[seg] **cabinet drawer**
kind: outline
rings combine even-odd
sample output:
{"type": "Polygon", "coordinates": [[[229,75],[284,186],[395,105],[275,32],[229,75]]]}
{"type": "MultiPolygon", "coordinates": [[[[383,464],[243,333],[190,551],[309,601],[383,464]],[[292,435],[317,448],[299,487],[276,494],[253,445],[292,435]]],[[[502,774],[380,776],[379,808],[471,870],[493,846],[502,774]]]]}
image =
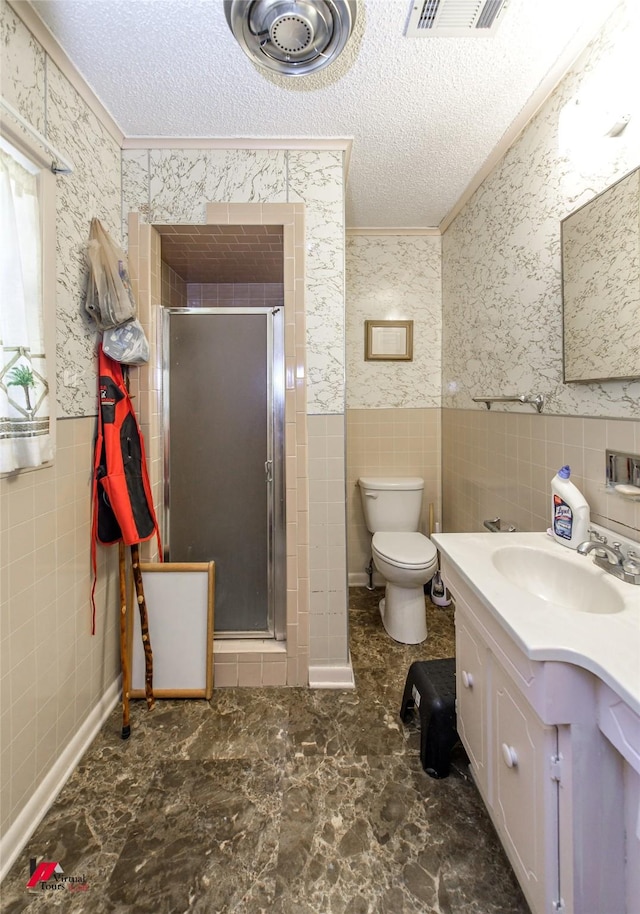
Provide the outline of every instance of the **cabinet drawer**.
{"type": "Polygon", "coordinates": [[[470,623],[466,615],[456,611],[456,686],[457,708],[457,730],[469,757],[476,782],[483,797],[488,801],[488,784],[486,735],[487,731],[486,706],[486,688],[487,650],[477,630],[470,623]]]}

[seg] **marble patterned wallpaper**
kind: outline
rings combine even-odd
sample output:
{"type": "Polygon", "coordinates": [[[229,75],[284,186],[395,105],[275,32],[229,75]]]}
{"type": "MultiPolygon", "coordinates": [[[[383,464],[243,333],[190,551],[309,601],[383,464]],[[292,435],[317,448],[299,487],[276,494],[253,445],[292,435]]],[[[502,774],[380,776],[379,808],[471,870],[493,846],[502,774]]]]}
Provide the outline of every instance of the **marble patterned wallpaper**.
{"type": "Polygon", "coordinates": [[[116,242],[121,243],[120,227],[121,218],[120,148],[55,66],[49,62],[47,70],[48,99],[47,104],[48,135],[52,142],[66,154],[74,164],[74,174],[58,178],[57,232],[58,256],[57,303],[57,364],[59,409],[65,417],[96,415],[96,368],[95,345],[97,334],[94,325],[85,312],[87,270],[84,252],[92,217],[97,217],[116,242]]]}
{"type": "Polygon", "coordinates": [[[347,407],[357,409],[439,407],[441,398],[441,238],[437,236],[372,235],[368,236],[352,235],[347,238],[347,308],[346,331],[347,367],[347,407]],[[364,358],[364,322],[369,319],[413,320],[413,362],[367,362],[364,358]]]}
{"type": "Polygon", "coordinates": [[[288,155],[288,176],[289,203],[305,203],[305,222],[307,237],[306,264],[306,308],[307,414],[343,414],[345,406],[345,248],[344,182],[342,152],[290,151],[288,155]]]}
{"type": "Polygon", "coordinates": [[[304,203],[307,240],[306,263],[307,379],[307,414],[344,413],[344,217],[342,152],[328,151],[181,149],[135,149],[122,152],[124,216],[130,211],[137,211],[145,221],[153,223],[203,223],[207,202],[252,203],[304,203]]]}
{"type": "Polygon", "coordinates": [[[120,147],[8,5],[4,1],[0,6],[2,44],[2,95],[74,164],[74,174],[57,177],[57,283],[56,298],[57,320],[57,416],[62,418],[96,415],[95,331],[84,310],[87,271],[83,247],[87,240],[91,217],[98,217],[116,241],[120,241],[121,216],[120,147]]]}
{"type": "Polygon", "coordinates": [[[0,46],[3,64],[0,68],[0,85],[2,97],[8,102],[42,134],[46,130],[45,113],[46,54],[39,43],[3,0],[0,4],[0,46]]]}
{"type": "Polygon", "coordinates": [[[563,384],[560,220],[637,166],[640,158],[640,117],[637,88],[640,83],[640,60],[637,30],[632,25],[630,9],[623,3],[451,225],[443,237],[443,406],[476,409],[470,398],[481,395],[542,394],[546,397],[545,413],[632,418],[639,415],[640,380],[578,384],[563,384]],[[621,112],[621,108],[633,115],[622,135],[612,138],[603,135],[621,112]],[[602,99],[613,99],[619,104],[602,117],[602,99]]]}

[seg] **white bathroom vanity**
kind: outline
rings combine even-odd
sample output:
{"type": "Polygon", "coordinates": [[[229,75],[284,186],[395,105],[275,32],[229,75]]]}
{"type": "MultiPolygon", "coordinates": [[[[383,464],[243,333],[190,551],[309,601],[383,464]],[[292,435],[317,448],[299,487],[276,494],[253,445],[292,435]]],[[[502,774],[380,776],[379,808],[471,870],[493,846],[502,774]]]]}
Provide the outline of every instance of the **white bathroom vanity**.
{"type": "Polygon", "coordinates": [[[455,599],[457,728],[470,760],[471,772],[533,913],[600,914],[640,914],[640,587],[622,582],[595,566],[591,556],[580,556],[541,533],[500,534],[435,534],[445,580],[455,599]]]}

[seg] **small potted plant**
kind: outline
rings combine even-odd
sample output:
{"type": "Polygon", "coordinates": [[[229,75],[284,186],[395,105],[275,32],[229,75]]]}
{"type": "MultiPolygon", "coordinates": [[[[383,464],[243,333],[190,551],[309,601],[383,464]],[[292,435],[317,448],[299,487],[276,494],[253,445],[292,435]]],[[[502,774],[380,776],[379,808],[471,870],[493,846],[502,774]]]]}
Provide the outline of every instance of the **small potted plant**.
{"type": "Polygon", "coordinates": [[[35,381],[32,369],[28,366],[20,365],[11,369],[7,376],[7,386],[19,386],[24,389],[27,411],[31,414],[32,408],[29,392],[29,388],[35,388],[35,381]]]}

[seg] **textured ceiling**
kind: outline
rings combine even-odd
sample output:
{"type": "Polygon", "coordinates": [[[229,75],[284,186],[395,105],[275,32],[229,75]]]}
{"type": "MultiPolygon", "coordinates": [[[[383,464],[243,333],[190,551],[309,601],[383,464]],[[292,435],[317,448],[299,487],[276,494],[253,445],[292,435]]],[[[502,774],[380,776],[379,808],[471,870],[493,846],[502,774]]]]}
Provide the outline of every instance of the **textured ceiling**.
{"type": "Polygon", "coordinates": [[[621,0],[510,0],[494,36],[405,38],[404,30],[410,4],[407,0],[359,0],[356,27],[342,56],[328,69],[306,77],[286,78],[260,69],[245,56],[227,26],[221,0],[32,0],[34,6],[126,136],[241,138],[353,138],[347,193],[347,225],[351,227],[435,227],[446,217],[525,105],[558,64],[583,47],[606,16],[621,0]]]}
{"type": "Polygon", "coordinates": [[[156,229],[160,233],[162,260],[175,271],[186,283],[283,283],[283,239],[281,226],[183,225],[157,225],[156,229]]]}

